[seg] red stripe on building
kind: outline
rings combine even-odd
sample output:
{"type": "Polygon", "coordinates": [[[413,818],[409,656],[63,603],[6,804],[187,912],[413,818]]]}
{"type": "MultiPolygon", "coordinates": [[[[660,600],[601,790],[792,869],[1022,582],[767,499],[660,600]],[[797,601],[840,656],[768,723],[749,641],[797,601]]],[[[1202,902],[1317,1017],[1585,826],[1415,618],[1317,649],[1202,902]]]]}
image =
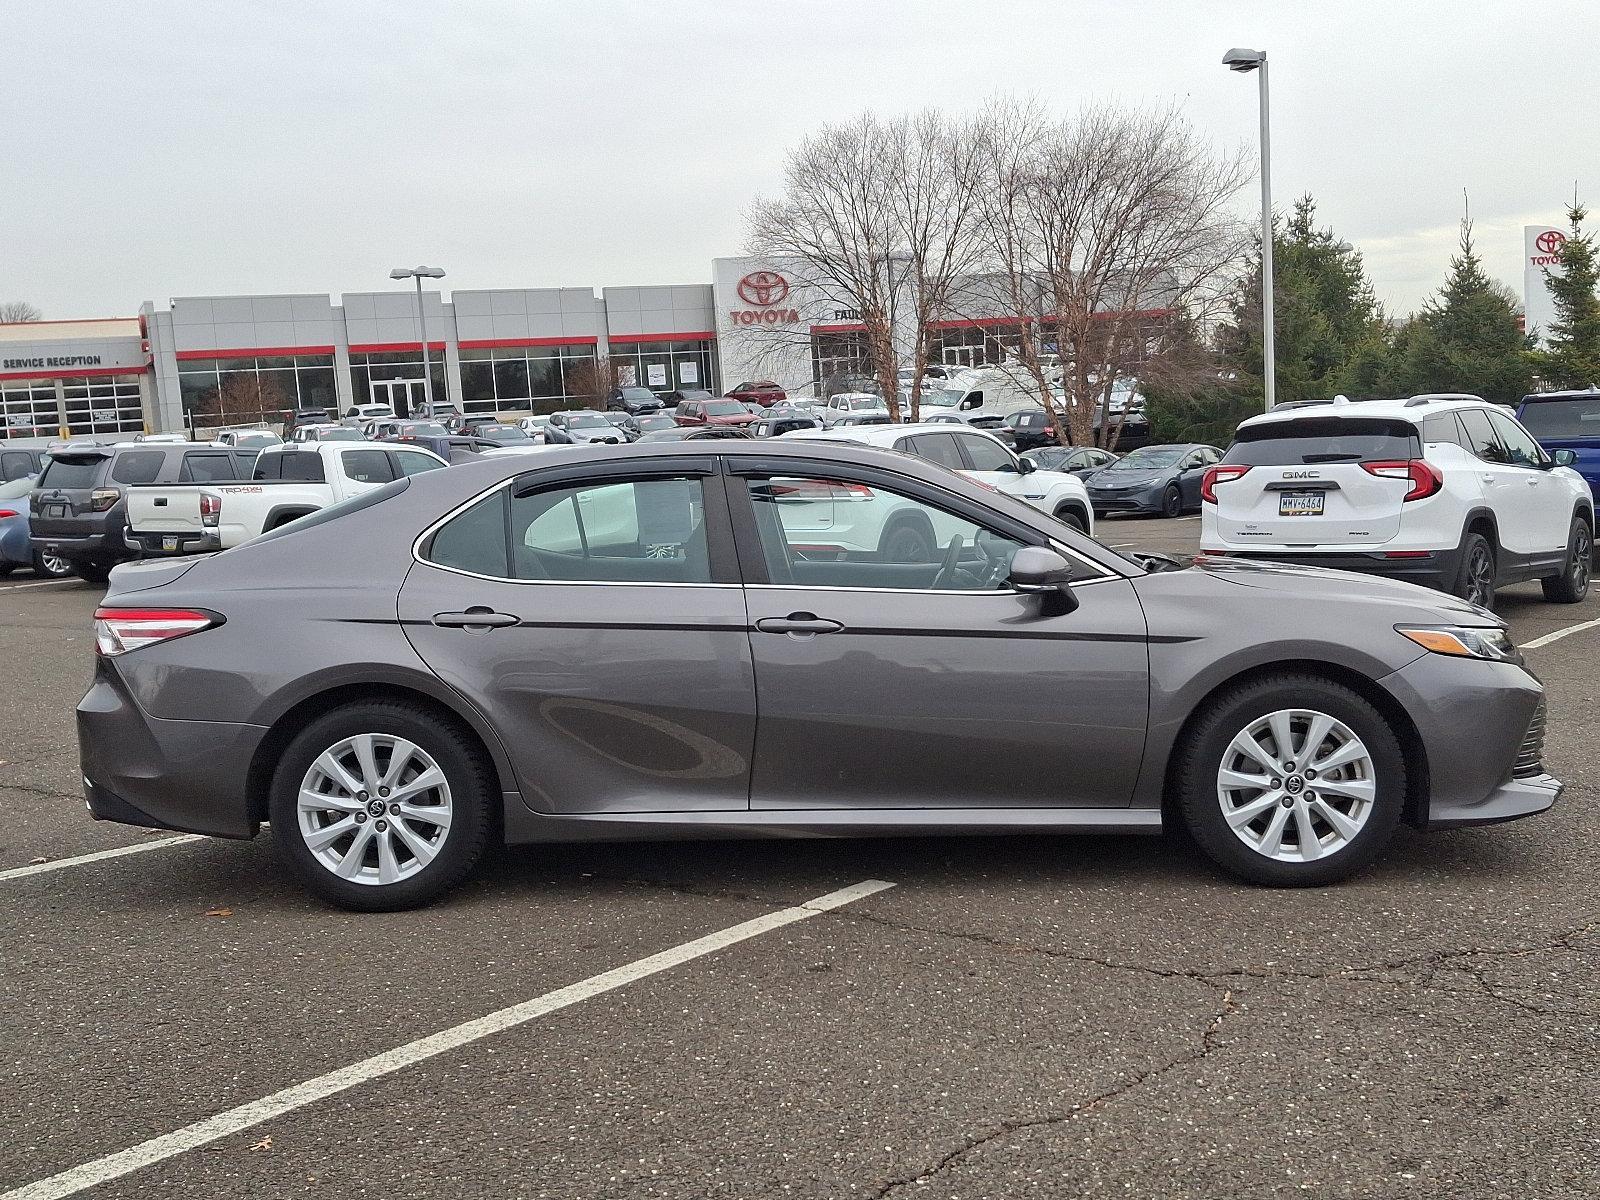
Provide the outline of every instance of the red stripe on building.
{"type": "Polygon", "coordinates": [[[608,340],[612,343],[631,343],[665,341],[715,340],[716,334],[714,330],[670,333],[644,333],[608,334],[608,340]]]}
{"type": "Polygon", "coordinates": [[[460,340],[457,345],[461,349],[482,349],[577,345],[596,345],[599,339],[594,335],[555,337],[460,340]]]}
{"type": "MultiPolygon", "coordinates": [[[[420,351],[422,344],[417,342],[351,344],[347,349],[352,353],[383,353],[413,351],[420,351]]],[[[429,341],[429,350],[442,352],[446,349],[443,341],[435,342],[429,341]]]]}
{"type": "Polygon", "coordinates": [[[94,368],[77,368],[20,372],[0,372],[0,379],[37,379],[82,378],[121,375],[137,375],[149,370],[149,365],[139,366],[102,367],[94,368]]]}
{"type": "Polygon", "coordinates": [[[177,351],[175,357],[180,361],[248,357],[276,357],[300,355],[332,355],[336,348],[331,345],[315,346],[261,347],[187,350],[177,351]]]}
{"type": "Polygon", "coordinates": [[[866,332],[865,324],[856,323],[854,324],[834,324],[812,325],[808,329],[812,333],[866,332]]]}

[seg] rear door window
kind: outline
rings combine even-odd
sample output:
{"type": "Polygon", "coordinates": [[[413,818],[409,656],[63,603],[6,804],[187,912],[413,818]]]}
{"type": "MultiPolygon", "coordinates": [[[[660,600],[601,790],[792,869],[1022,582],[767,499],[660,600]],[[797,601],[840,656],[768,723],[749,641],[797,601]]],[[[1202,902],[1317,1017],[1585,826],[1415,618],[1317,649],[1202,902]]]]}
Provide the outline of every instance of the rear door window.
{"type": "Polygon", "coordinates": [[[191,452],[184,455],[183,462],[179,472],[179,482],[210,482],[234,480],[238,477],[232,455],[228,453],[203,453],[191,452]]]}
{"type": "Polygon", "coordinates": [[[1471,452],[1482,461],[1498,464],[1509,464],[1510,459],[1485,411],[1480,409],[1465,409],[1458,414],[1468,439],[1471,452]]]}
{"type": "Polygon", "coordinates": [[[962,457],[954,435],[947,433],[920,434],[912,439],[912,452],[919,457],[957,471],[966,469],[965,462],[962,457]]]}
{"type": "Polygon", "coordinates": [[[38,482],[41,488],[75,489],[90,489],[98,482],[105,459],[98,457],[88,458],[51,458],[38,482]]]}
{"type": "Polygon", "coordinates": [[[131,451],[117,456],[113,463],[111,477],[116,482],[127,485],[151,484],[159,477],[166,454],[161,451],[131,451]]]}
{"type": "Polygon", "coordinates": [[[1226,462],[1254,466],[1275,466],[1350,463],[1408,459],[1420,456],[1420,443],[1415,425],[1408,421],[1376,418],[1342,417],[1303,417],[1241,428],[1222,460],[1226,462]]]}
{"type": "Polygon", "coordinates": [[[1470,452],[1471,448],[1454,415],[1449,413],[1429,418],[1423,423],[1422,436],[1425,443],[1434,444],[1449,444],[1458,446],[1470,452]]]}

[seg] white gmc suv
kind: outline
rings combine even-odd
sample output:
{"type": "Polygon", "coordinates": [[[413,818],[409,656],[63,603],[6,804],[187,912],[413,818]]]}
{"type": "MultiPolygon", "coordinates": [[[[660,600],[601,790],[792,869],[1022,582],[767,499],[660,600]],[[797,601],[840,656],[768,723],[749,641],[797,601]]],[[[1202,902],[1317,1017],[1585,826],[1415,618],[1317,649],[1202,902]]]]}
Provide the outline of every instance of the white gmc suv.
{"type": "Polygon", "coordinates": [[[1296,402],[1243,422],[1221,462],[1207,470],[1202,487],[1202,551],[1374,573],[1425,584],[1490,608],[1496,587],[1539,578],[1548,601],[1580,602],[1588,590],[1595,519],[1592,495],[1586,481],[1569,466],[1573,451],[1546,453],[1508,411],[1470,395],[1419,395],[1403,400],[1296,402]]]}

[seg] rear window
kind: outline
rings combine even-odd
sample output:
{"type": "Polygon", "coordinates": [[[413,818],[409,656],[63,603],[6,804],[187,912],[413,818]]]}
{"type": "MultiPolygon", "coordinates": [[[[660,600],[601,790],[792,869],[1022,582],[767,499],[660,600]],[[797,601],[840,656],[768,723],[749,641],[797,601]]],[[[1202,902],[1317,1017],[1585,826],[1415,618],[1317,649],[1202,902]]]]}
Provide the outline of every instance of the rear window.
{"type": "Polygon", "coordinates": [[[1521,424],[1537,438],[1600,439],[1600,394],[1592,398],[1548,400],[1532,400],[1525,402],[1520,414],[1521,424]]]}
{"type": "Polygon", "coordinates": [[[1411,459],[1422,454],[1415,426],[1407,421],[1372,418],[1308,417],[1241,428],[1223,459],[1227,463],[1268,466],[1411,459]]]}
{"type": "Polygon", "coordinates": [[[52,457],[46,467],[37,485],[42,488],[91,489],[99,479],[102,467],[106,460],[100,457],[88,458],[56,458],[52,457]]]}
{"type": "Polygon", "coordinates": [[[157,481],[165,459],[165,453],[161,451],[131,451],[117,456],[113,463],[111,478],[117,482],[128,485],[149,484],[157,481]]]}

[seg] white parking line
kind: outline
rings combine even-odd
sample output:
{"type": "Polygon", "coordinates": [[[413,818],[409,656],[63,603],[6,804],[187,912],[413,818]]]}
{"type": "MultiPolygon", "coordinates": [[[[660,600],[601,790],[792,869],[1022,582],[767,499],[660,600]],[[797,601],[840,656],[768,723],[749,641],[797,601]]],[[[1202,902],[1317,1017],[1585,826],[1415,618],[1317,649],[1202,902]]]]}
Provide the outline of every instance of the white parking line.
{"type": "Polygon", "coordinates": [[[68,579],[57,579],[29,582],[7,585],[0,587],[0,591],[21,590],[25,588],[30,588],[83,582],[75,577],[68,579]]]}
{"type": "Polygon", "coordinates": [[[0,870],[0,882],[58,870],[87,863],[146,852],[203,839],[201,835],[183,835],[90,853],[69,858],[0,870]]]}
{"type": "Polygon", "coordinates": [[[0,1200],[57,1200],[181,1154],[357,1086],[716,951],[840,907],[895,886],[885,881],[868,880],[786,909],[746,921],[395,1048],[220,1113],[177,1130],[4,1193],[0,1200]]]}
{"type": "Polygon", "coordinates": [[[1600,626],[1600,617],[1560,629],[1535,639],[1524,644],[1520,649],[1527,650],[1536,649],[1575,633],[1600,626]]]}

